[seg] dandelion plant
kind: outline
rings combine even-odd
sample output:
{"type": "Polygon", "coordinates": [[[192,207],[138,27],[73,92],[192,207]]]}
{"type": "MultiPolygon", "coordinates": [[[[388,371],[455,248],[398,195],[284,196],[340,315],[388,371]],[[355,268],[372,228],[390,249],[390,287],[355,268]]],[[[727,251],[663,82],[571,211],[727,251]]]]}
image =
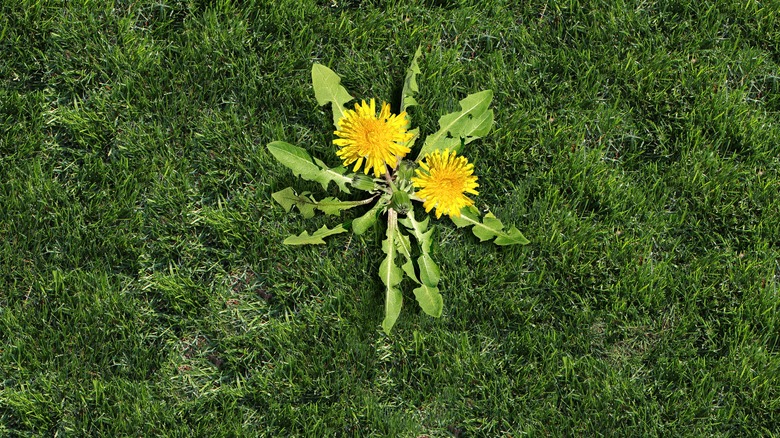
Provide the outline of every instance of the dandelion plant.
{"type": "Polygon", "coordinates": [[[320,106],[331,104],[335,129],[333,143],[335,154],[344,165],[331,169],[322,161],[309,155],[303,148],[281,141],[270,142],[267,147],[274,157],[300,178],[320,183],[325,190],[333,181],[342,193],[351,194],[350,189],[367,192],[365,199],[350,201],[329,197],[318,200],[308,192],[299,193],[288,187],[271,195],[288,212],[295,206],[305,218],[313,217],[316,211],[329,215],[339,215],[343,210],[371,205],[364,214],[350,222],[331,228],[324,226],[310,234],[306,231],[284,240],[287,245],[323,244],[326,237],[350,231],[359,236],[376,224],[379,217],[385,215],[387,220],[382,249],[385,255],[378,272],[385,289],[385,317],[381,325],[388,335],[401,312],[404,297],[399,287],[405,275],[416,285],[413,292],[422,310],[433,317],[441,317],[444,301],[438,287],[441,275],[432,253],[433,226],[427,216],[421,220],[415,217],[412,202],[421,202],[426,214],[433,210],[437,220],[446,215],[457,227],[469,227],[481,241],[491,240],[498,245],[528,244],[527,240],[515,226],[505,230],[504,224],[490,212],[481,217],[470,195],[477,196],[478,178],[474,173],[474,166],[460,153],[463,146],[488,134],[493,124],[492,91],[488,90],[469,95],[460,101],[461,110],[444,115],[439,120],[440,129],[425,138],[415,160],[408,159],[419,137],[419,128],[411,129],[411,121],[405,109],[416,104],[418,61],[421,53],[418,49],[405,76],[400,111],[395,115],[386,101],[377,108],[376,98],[364,99],[349,108],[344,105],[355,99],[342,85],[339,75],[319,63],[312,66],[312,80],[315,96],[320,106]]]}

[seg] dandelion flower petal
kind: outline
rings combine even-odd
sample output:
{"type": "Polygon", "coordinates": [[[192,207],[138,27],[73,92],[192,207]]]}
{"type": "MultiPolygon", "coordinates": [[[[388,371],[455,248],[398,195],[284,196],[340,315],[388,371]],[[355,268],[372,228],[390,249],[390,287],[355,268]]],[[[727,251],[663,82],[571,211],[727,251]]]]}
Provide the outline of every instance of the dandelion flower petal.
{"type": "Polygon", "coordinates": [[[345,115],[338,121],[338,130],[333,133],[338,137],[332,141],[339,149],[336,153],[343,161],[345,167],[355,162],[354,171],[358,171],[365,160],[364,174],[373,171],[374,177],[380,177],[386,171],[386,165],[393,166],[411,150],[404,145],[413,137],[413,133],[408,133],[406,129],[407,123],[405,111],[398,115],[391,114],[389,104],[383,102],[377,117],[375,100],[371,99],[369,105],[364,101],[359,104],[355,104],[354,110],[345,109],[345,115]]]}
{"type": "Polygon", "coordinates": [[[477,178],[473,173],[473,167],[464,156],[457,156],[455,151],[446,150],[442,151],[437,150],[425,156],[416,172],[416,176],[411,179],[413,184],[417,190],[416,195],[422,199],[425,210],[429,212],[435,207],[437,220],[443,214],[453,217],[460,217],[460,212],[463,207],[474,205],[474,201],[465,195],[468,193],[477,195],[477,178]]]}

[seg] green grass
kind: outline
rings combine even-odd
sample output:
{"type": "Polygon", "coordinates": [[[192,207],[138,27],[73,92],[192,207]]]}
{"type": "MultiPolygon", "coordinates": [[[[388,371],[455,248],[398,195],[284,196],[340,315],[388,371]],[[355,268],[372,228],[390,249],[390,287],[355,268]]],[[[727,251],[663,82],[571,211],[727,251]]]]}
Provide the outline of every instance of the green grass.
{"type": "Polygon", "coordinates": [[[780,436],[780,312],[780,4],[775,0],[608,2],[500,1],[158,1],[5,1],[0,6],[0,431],[2,436],[681,436],[780,436]],[[330,112],[317,106],[309,80],[312,62],[322,62],[340,74],[353,96],[398,101],[405,68],[421,43],[420,105],[410,113],[425,135],[467,94],[491,87],[497,123],[489,136],[465,147],[482,185],[476,204],[523,231],[531,245],[497,248],[441,219],[435,255],[443,273],[444,316],[436,320],[420,312],[411,293],[391,337],[381,331],[383,296],[379,277],[381,227],[363,237],[335,236],[323,247],[290,248],[280,244],[287,235],[338,223],[331,217],[307,221],[274,205],[270,193],[288,186],[323,194],[319,185],[298,181],[264,149],[273,139],[295,143],[334,166],[330,112]]]}

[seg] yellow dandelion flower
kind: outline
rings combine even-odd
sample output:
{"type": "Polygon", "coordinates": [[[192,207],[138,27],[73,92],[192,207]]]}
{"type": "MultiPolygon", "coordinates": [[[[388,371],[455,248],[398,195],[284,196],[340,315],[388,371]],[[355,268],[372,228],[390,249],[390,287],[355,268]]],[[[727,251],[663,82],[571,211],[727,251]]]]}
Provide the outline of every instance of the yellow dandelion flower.
{"type": "Polygon", "coordinates": [[[372,168],[374,177],[379,177],[385,173],[386,165],[393,166],[411,150],[405,145],[414,135],[407,132],[406,112],[396,115],[391,115],[389,104],[383,102],[379,115],[376,115],[375,100],[371,99],[368,105],[364,100],[360,105],[356,103],[354,110],[345,110],[345,115],[338,122],[338,130],[333,133],[339,137],[332,142],[340,148],[336,153],[343,161],[345,166],[355,163],[353,171],[357,171],[365,160],[364,174],[368,174],[372,168]]]}
{"type": "Polygon", "coordinates": [[[428,212],[435,207],[437,220],[443,214],[460,218],[460,212],[463,207],[474,205],[474,201],[466,196],[464,193],[479,194],[474,188],[478,187],[477,178],[473,173],[473,167],[464,156],[456,156],[456,152],[447,149],[443,151],[437,150],[425,156],[411,181],[417,190],[416,195],[422,199],[424,208],[428,212]]]}

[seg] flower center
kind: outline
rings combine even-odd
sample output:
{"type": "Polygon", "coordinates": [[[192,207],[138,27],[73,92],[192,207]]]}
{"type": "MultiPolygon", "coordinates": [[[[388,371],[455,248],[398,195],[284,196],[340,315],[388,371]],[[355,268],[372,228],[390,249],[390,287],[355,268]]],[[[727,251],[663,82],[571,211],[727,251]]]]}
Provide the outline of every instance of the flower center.
{"type": "Polygon", "coordinates": [[[377,151],[377,149],[387,143],[387,135],[388,133],[385,124],[382,120],[364,120],[361,127],[362,129],[362,134],[363,144],[366,150],[360,152],[364,155],[377,151]]]}
{"type": "Polygon", "coordinates": [[[454,174],[454,172],[439,171],[439,173],[432,182],[438,192],[444,194],[451,194],[463,192],[463,184],[464,182],[462,176],[454,174]]]}

